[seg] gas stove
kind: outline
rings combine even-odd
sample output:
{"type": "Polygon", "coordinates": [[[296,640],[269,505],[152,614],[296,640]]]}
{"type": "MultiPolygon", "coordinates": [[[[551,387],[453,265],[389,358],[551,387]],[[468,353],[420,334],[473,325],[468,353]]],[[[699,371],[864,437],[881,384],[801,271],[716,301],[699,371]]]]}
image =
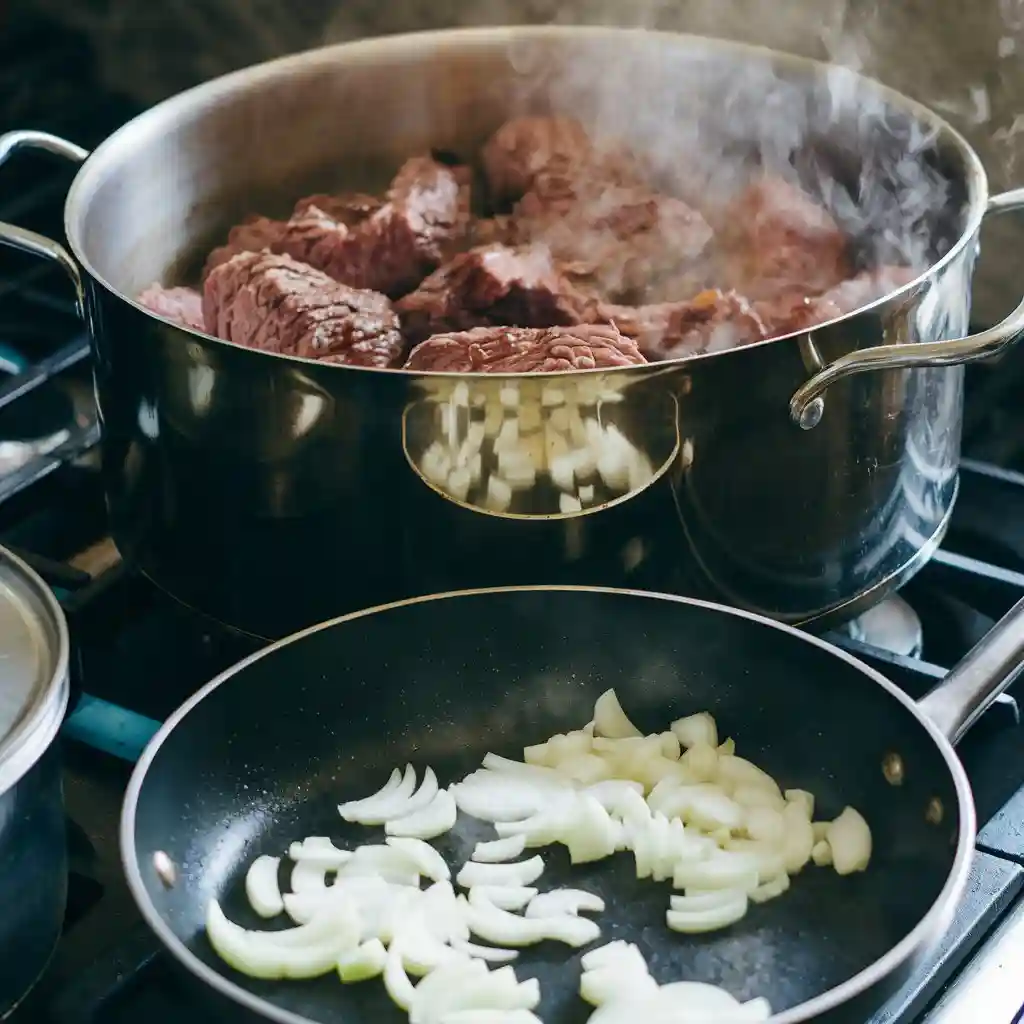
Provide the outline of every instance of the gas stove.
{"type": "MultiPolygon", "coordinates": [[[[60,274],[19,254],[0,249],[0,542],[18,552],[53,586],[67,614],[74,645],[73,704],[62,733],[71,874],[65,930],[48,972],[11,1019],[18,1024],[119,1024],[127,1022],[212,1024],[222,1016],[185,985],[139,918],[122,879],[117,839],[120,802],[132,764],[157,726],[189,693],[257,647],[257,641],[218,629],[163,595],[123,564],[108,537],[96,458],[99,430],[91,396],[88,343],[73,310],[73,296],[60,274]]],[[[968,375],[965,450],[960,496],[946,541],[931,562],[900,592],[830,638],[883,672],[916,698],[928,690],[1024,593],[1024,411],[1015,398],[1024,384],[1024,347],[997,366],[973,368],[968,375]]],[[[1021,1019],[1024,993],[1012,969],[1024,955],[1024,734],[1016,704],[1024,695],[1022,678],[967,737],[960,750],[974,789],[981,826],[969,888],[940,950],[864,1024],[1014,1024],[1021,1019]]],[[[90,74],[89,55],[80,42],[42,25],[8,32],[0,48],[0,129],[31,127],[67,135],[88,147],[133,114],[131,106],[101,89],[90,74]]],[[[71,174],[66,167],[30,155],[0,170],[0,218],[61,238],[61,206],[71,174]]]]}

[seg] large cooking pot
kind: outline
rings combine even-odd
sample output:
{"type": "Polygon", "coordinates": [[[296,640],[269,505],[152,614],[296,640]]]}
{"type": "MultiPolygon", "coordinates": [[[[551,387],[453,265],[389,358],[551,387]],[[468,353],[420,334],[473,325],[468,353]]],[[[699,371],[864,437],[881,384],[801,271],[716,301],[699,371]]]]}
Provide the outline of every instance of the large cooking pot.
{"type": "Polygon", "coordinates": [[[70,250],[16,227],[0,224],[0,239],[59,261],[76,283],[94,344],[106,487],[115,539],[125,555],[176,597],[237,628],[271,638],[353,609],[430,591],[524,583],[605,583],[714,595],[782,620],[824,623],[852,615],[907,579],[939,545],[956,496],[964,363],[993,355],[1024,330],[1024,304],[993,330],[967,338],[970,285],[980,226],[985,214],[1024,205],[1024,190],[989,198],[984,170],[965,141],[931,112],[867,80],[831,67],[742,46],[680,35],[562,27],[452,31],[393,37],[307,52],[238,72],[172,98],[130,122],[91,154],[49,135],[21,131],[0,138],[0,161],[22,146],[41,147],[84,163],[67,197],[66,226],[70,250]],[[369,186],[404,157],[432,146],[469,156],[504,119],[525,109],[566,109],[641,149],[671,172],[693,122],[724,148],[784,149],[798,134],[800,168],[878,185],[915,167],[947,182],[948,198],[925,225],[928,272],[886,299],[812,331],[740,349],[643,367],[548,376],[445,375],[337,367],[240,348],[169,324],[131,299],[152,281],[183,277],[228,225],[252,210],[277,214],[299,195],[340,184],[369,186]],[[496,416],[515,389],[545,417],[563,416],[566,399],[617,425],[647,466],[612,501],[584,511],[567,510],[540,485],[509,514],[493,503],[471,504],[430,470],[431,445],[449,440],[469,409],[496,416]]]}

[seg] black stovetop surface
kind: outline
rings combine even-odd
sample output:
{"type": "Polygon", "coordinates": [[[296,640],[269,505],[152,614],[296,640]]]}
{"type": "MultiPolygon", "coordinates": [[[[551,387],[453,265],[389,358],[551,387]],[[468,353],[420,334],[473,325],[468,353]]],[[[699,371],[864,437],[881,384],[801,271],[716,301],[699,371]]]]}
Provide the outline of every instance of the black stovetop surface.
{"type": "MultiPolygon", "coordinates": [[[[224,1018],[177,977],[136,913],[121,875],[117,839],[120,800],[135,756],[156,723],[207,680],[252,650],[254,641],[223,633],[154,590],[111,555],[95,461],[96,426],[86,405],[51,447],[3,468],[4,441],[35,437],[88,391],[88,346],[73,312],[70,289],[57,272],[0,247],[0,542],[26,554],[56,589],[68,614],[75,648],[76,705],[62,735],[72,871],[65,933],[43,982],[12,1018],[18,1024],[212,1023],[224,1018]]],[[[1024,350],[994,366],[969,371],[965,447],[969,456],[949,536],[935,559],[901,592],[922,620],[924,641],[922,658],[903,658],[837,638],[918,697],[1024,594],[1024,408],[1015,399],[1024,383],[1024,350]]],[[[969,889],[940,951],[867,1024],[920,1024],[939,995],[956,981],[1024,890],[1024,728],[1018,727],[1015,699],[1024,700],[1023,678],[968,736],[960,750],[974,789],[982,826],[969,889]]],[[[91,146],[133,113],[130,106],[97,85],[86,46],[51,27],[33,24],[12,25],[0,41],[0,130],[29,127],[57,132],[91,146]]],[[[20,157],[0,171],[0,217],[60,238],[62,198],[73,171],[46,157],[20,157]]],[[[1003,1020],[978,1019],[978,1024],[1012,1024],[1016,1009],[1003,1020]]]]}

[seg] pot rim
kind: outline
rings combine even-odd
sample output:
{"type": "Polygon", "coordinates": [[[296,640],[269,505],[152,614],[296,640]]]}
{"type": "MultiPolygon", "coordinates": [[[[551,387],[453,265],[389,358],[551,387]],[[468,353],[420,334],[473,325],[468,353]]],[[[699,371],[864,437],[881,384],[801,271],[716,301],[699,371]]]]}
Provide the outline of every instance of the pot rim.
{"type": "MultiPolygon", "coordinates": [[[[14,586],[23,590],[42,607],[41,624],[46,631],[41,641],[54,646],[49,682],[39,686],[26,703],[20,717],[0,739],[0,794],[9,791],[29,772],[51,746],[62,724],[70,699],[70,639],[66,618],[52,590],[30,566],[6,548],[0,546],[0,571],[6,566],[13,571],[14,586]]],[[[5,581],[0,576],[0,585],[6,589],[5,581]]]]}
{"type": "MultiPolygon", "coordinates": [[[[134,150],[163,133],[163,126],[191,108],[213,106],[261,84],[288,77],[294,72],[345,63],[355,65],[423,54],[423,50],[474,50],[534,41],[603,41],[645,38],[709,48],[751,59],[760,58],[819,75],[842,66],[746,43],[689,33],[581,25],[546,25],[442,29],[403,33],[322,46],[242,68],[180,92],[141,113],[106,138],[87,159],[72,182],[65,202],[64,223],[68,244],[77,261],[94,282],[147,317],[174,328],[184,336],[235,349],[241,347],[204,332],[190,330],[147,309],[134,298],[118,290],[93,266],[82,243],[82,224],[93,195],[111,169],[120,162],[122,150],[134,150]]],[[[936,129],[943,138],[954,145],[963,161],[968,209],[962,234],[943,256],[902,287],[852,311],[814,326],[816,331],[847,320],[908,294],[959,257],[979,231],[989,201],[989,181],[979,156],[963,135],[932,109],[870,77],[845,68],[862,85],[877,91],[886,101],[936,129]]],[[[736,349],[702,353],[648,364],[563,371],[547,375],[531,371],[503,373],[437,371],[325,364],[315,359],[249,348],[254,355],[295,364],[316,365],[326,370],[459,380],[479,378],[490,380],[606,374],[648,374],[732,354],[736,349]]],[[[772,345],[808,333],[798,330],[743,346],[744,352],[772,345]]]]}

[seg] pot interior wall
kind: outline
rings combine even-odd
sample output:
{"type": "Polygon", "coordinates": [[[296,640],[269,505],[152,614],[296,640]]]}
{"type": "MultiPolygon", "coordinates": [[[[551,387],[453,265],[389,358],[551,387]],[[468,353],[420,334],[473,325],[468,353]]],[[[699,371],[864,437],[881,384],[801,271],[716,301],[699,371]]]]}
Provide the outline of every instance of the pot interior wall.
{"type": "MultiPolygon", "coordinates": [[[[971,151],[942,122],[855,75],[745,47],[694,37],[616,31],[550,28],[445,32],[370,41],[306,53],[237,73],[169,100],[129,124],[99,148],[77,179],[68,203],[68,236],[80,260],[116,290],[133,295],[152,281],[187,281],[229,224],[252,212],[283,214],[300,194],[340,187],[378,188],[403,157],[434,147],[470,157],[489,133],[514,112],[551,109],[573,112],[601,136],[624,139],[645,156],[668,188],[705,192],[731,184],[723,166],[794,165],[806,185],[842,215],[841,189],[866,181],[883,190],[904,173],[907,154],[948,183],[947,202],[925,216],[929,263],[955,243],[984,194],[983,176],[971,151]]],[[[879,225],[845,222],[858,242],[879,225]]]]}

